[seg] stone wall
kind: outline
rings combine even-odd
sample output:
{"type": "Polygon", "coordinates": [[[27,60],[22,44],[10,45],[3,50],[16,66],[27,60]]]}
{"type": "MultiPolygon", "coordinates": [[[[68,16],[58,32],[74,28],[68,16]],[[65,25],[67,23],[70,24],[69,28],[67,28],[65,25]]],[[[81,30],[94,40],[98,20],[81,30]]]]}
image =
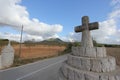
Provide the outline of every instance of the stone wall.
{"type": "Polygon", "coordinates": [[[117,65],[116,67],[116,62],[115,58],[111,56],[107,56],[106,54],[106,50],[105,47],[84,47],[86,48],[82,47],[72,47],[72,51],[68,56],[67,60],[65,61],[59,71],[59,80],[120,80],[120,69],[117,65]]]}
{"type": "Polygon", "coordinates": [[[2,49],[0,57],[0,69],[6,68],[11,66],[13,64],[14,58],[14,50],[12,46],[10,44],[10,43],[2,49]]]}

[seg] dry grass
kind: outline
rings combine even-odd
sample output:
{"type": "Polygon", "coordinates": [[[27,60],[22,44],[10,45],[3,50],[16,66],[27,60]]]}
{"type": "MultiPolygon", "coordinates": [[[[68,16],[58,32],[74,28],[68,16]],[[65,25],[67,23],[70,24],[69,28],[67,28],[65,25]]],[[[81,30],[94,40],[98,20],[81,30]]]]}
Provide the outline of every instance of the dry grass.
{"type": "MultiPolygon", "coordinates": [[[[28,59],[32,58],[36,58],[40,57],[38,58],[43,57],[54,56],[59,54],[60,52],[64,51],[66,47],[64,46],[51,46],[43,45],[29,46],[22,45],[21,53],[20,57],[22,58],[20,59],[28,59]]],[[[17,45],[13,46],[15,50],[15,55],[18,55],[19,51],[19,45],[15,46],[17,45]]]]}
{"type": "Polygon", "coordinates": [[[120,66],[120,48],[106,48],[107,52],[107,54],[115,57],[116,59],[117,64],[120,66]]]}
{"type": "MultiPolygon", "coordinates": [[[[64,51],[66,47],[64,46],[51,46],[43,45],[29,46],[22,45],[22,48],[21,59],[32,59],[36,58],[41,59],[46,57],[55,56],[59,54],[60,52],[64,51]]],[[[107,52],[107,55],[110,55],[115,57],[118,65],[120,66],[120,48],[106,48],[107,52]]],[[[18,55],[19,51],[19,45],[11,45],[14,47],[15,51],[15,55],[18,55]]],[[[1,52],[1,47],[0,50],[1,52]]]]}

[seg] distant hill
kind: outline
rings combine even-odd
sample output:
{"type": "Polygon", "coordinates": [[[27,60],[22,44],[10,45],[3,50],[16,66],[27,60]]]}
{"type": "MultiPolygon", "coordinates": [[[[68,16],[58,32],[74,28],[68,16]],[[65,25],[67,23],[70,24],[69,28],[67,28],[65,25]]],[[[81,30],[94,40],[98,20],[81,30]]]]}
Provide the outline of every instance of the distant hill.
{"type": "Polygon", "coordinates": [[[52,45],[65,45],[66,43],[65,42],[58,38],[49,38],[51,39],[44,40],[40,42],[36,42],[39,44],[52,45]]]}
{"type": "Polygon", "coordinates": [[[28,45],[32,44],[39,45],[39,44],[46,45],[65,45],[66,43],[60,39],[58,38],[49,38],[51,39],[47,39],[39,42],[27,41],[23,42],[26,44],[30,44],[28,45]]]}
{"type": "Polygon", "coordinates": [[[58,38],[52,38],[48,39],[41,42],[55,42],[61,43],[65,42],[58,38]]]}

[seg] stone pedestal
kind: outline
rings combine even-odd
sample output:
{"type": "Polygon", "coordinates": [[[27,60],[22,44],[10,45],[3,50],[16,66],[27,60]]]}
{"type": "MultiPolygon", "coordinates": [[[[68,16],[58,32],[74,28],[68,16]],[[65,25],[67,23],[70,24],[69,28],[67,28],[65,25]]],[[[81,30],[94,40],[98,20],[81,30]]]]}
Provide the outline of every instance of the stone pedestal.
{"type": "Polygon", "coordinates": [[[2,68],[6,68],[11,66],[13,64],[14,58],[14,50],[12,46],[11,47],[10,43],[6,46],[4,46],[6,47],[2,49],[1,54],[1,59],[0,57],[1,61],[1,64],[2,68]]]}
{"type": "Polygon", "coordinates": [[[98,23],[94,22],[96,23],[89,23],[89,17],[87,16],[83,16],[82,19],[82,25],[80,26],[75,27],[75,32],[82,32],[82,34],[81,47],[72,47],[72,51],[71,54],[68,55],[68,57],[67,61],[65,61],[59,71],[59,80],[120,80],[120,68],[116,66],[116,62],[114,57],[110,56],[108,56],[106,55],[106,51],[105,47],[94,47],[93,44],[92,39],[90,34],[90,30],[98,29],[98,23]]]}
{"type": "Polygon", "coordinates": [[[59,80],[120,80],[120,68],[116,66],[116,62],[114,57],[110,56],[108,56],[106,55],[106,51],[104,47],[72,47],[72,51],[68,56],[68,57],[67,61],[65,61],[59,71],[59,80]]]}

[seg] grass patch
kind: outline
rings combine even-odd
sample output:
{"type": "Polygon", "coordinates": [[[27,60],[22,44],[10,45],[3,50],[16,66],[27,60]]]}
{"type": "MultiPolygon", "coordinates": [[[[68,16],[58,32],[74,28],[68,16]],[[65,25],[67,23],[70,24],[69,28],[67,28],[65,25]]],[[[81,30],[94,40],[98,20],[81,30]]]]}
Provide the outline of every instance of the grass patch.
{"type": "Polygon", "coordinates": [[[71,46],[68,46],[65,50],[61,52],[61,51],[54,55],[42,57],[35,58],[25,59],[19,59],[19,57],[17,56],[15,56],[13,65],[10,67],[15,67],[23,65],[30,63],[31,63],[41,60],[51,58],[60,56],[68,53],[71,52],[71,46]]]}

